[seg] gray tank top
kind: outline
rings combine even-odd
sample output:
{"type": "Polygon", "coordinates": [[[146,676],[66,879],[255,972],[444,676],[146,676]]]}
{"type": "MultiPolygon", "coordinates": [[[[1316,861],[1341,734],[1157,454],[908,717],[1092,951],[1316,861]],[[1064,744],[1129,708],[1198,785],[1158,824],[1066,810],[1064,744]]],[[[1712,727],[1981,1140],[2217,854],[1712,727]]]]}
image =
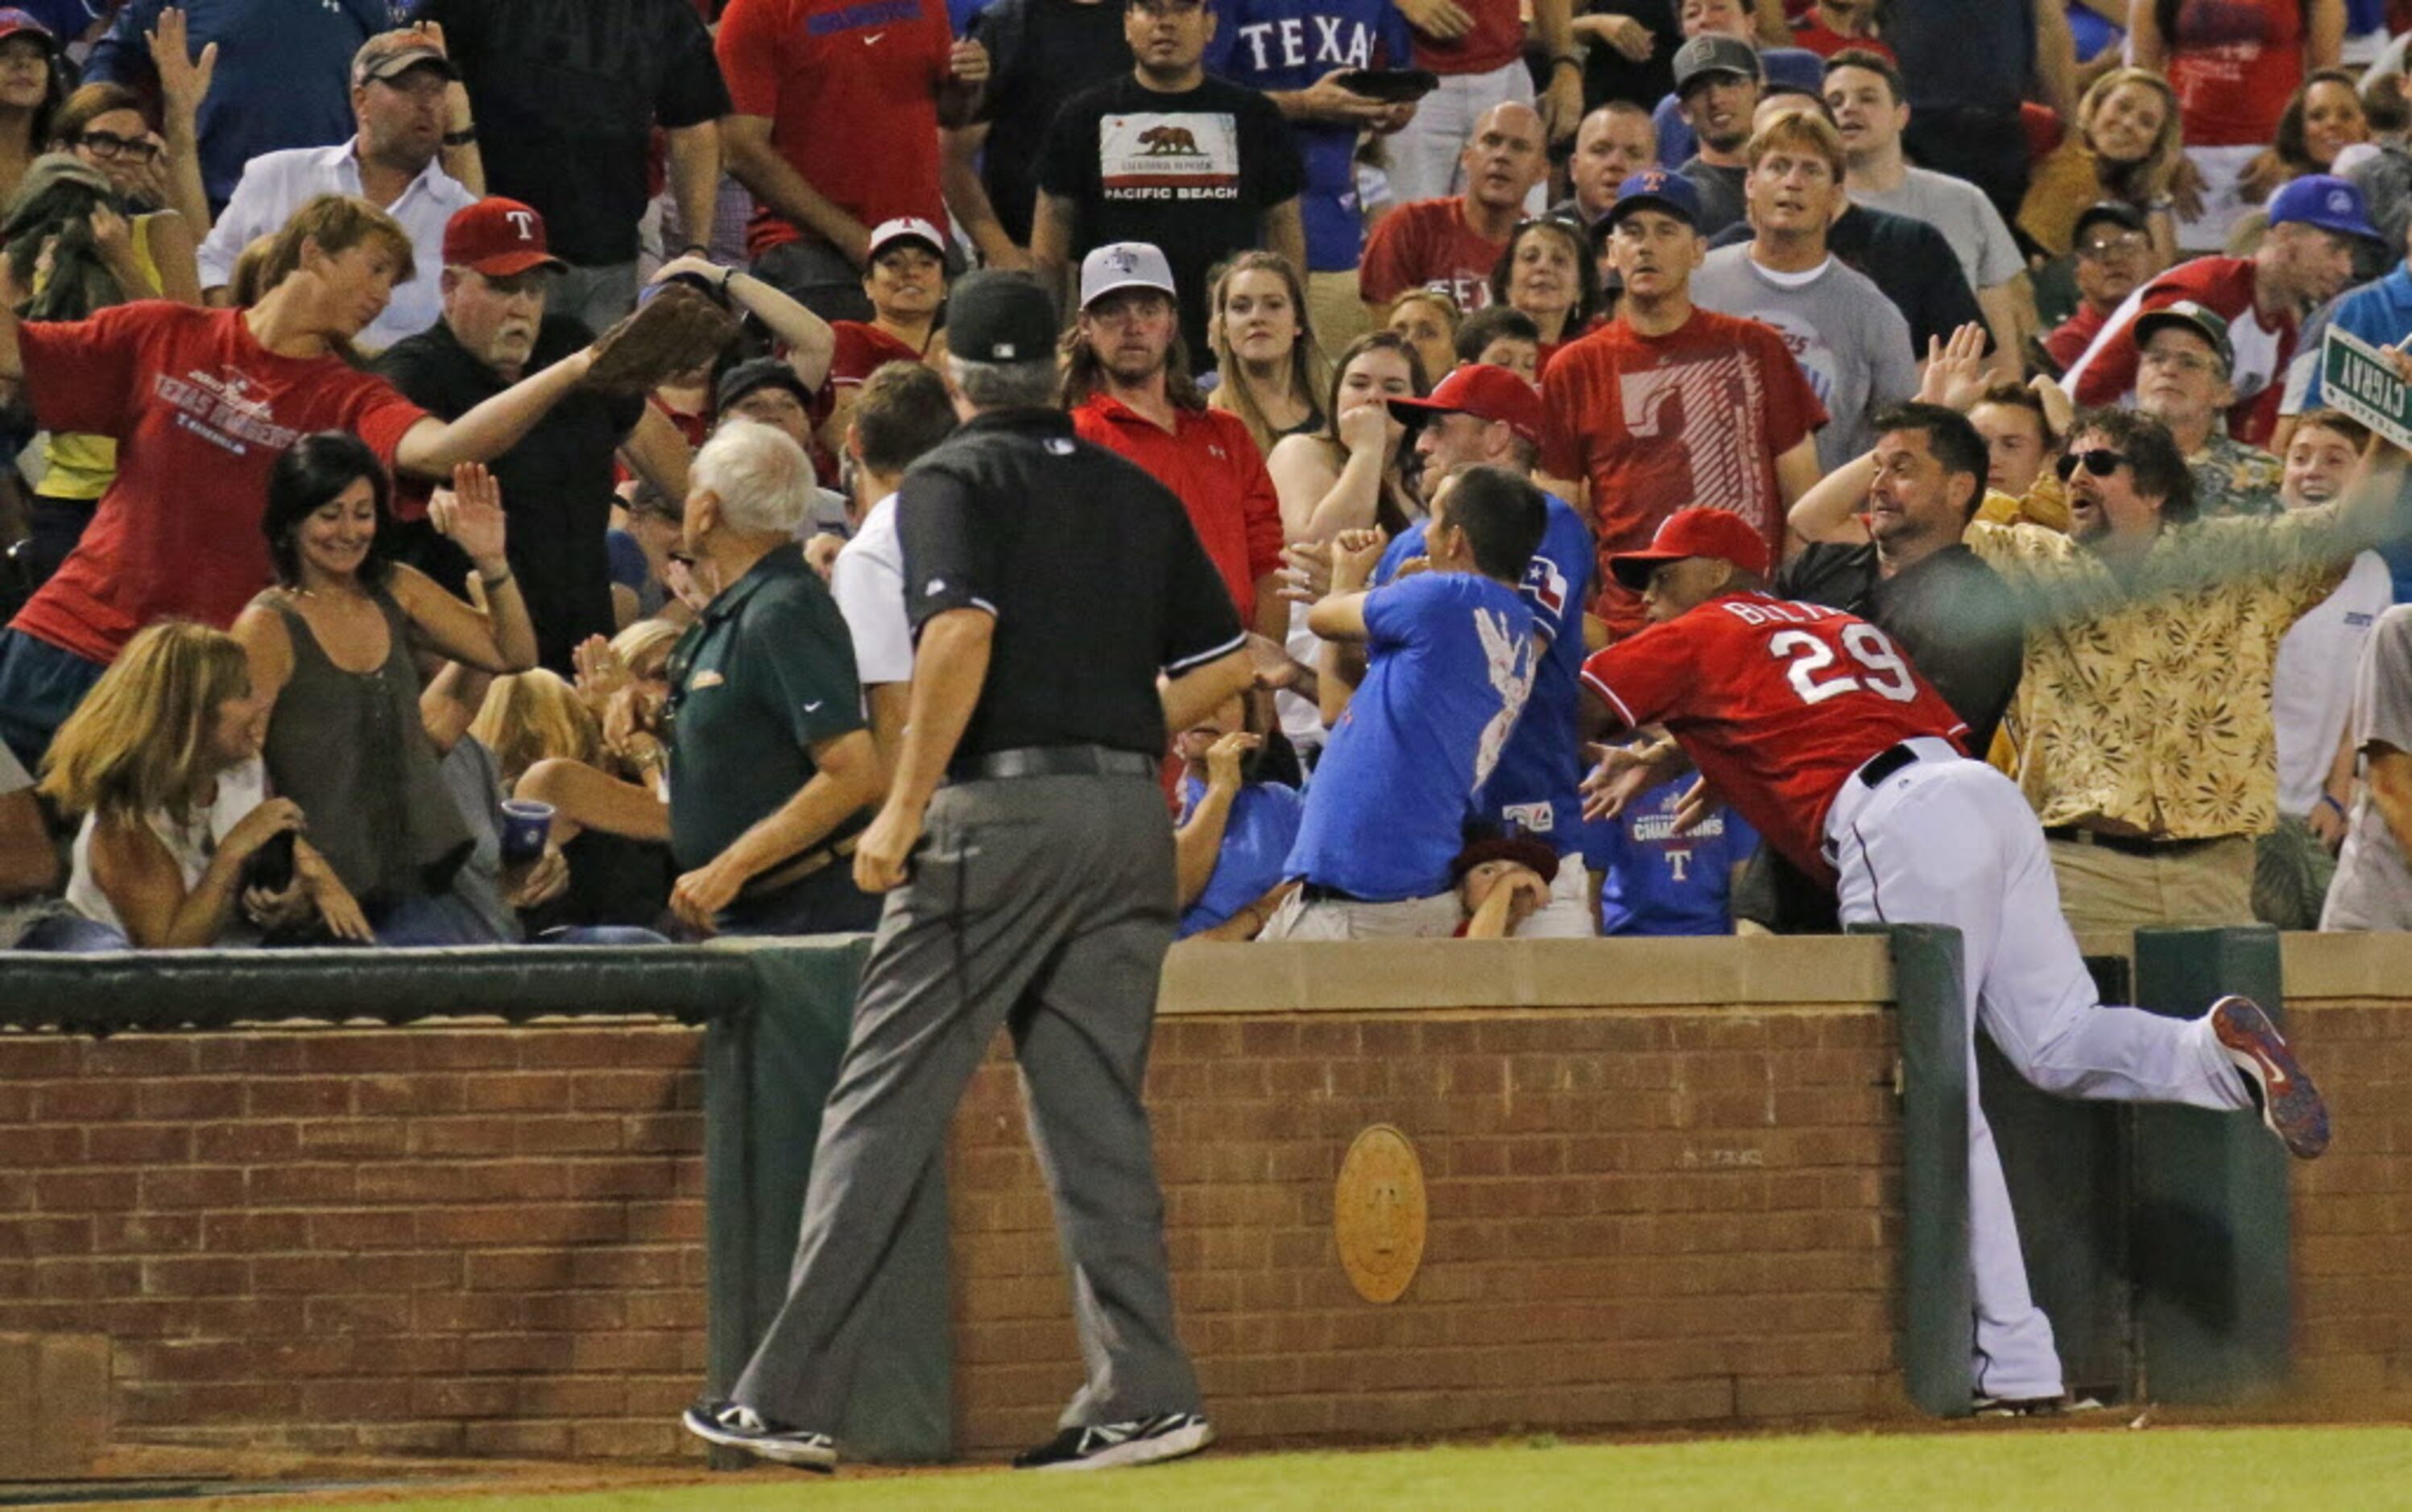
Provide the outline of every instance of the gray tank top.
{"type": "Polygon", "coordinates": [[[389,626],[389,654],[376,671],[349,673],[332,663],[307,622],[281,593],[265,593],[254,600],[282,615],[293,648],[293,668],[271,717],[263,752],[274,792],[298,803],[307,819],[306,836],[365,908],[445,890],[474,842],[444,783],[419,710],[419,683],[408,652],[410,624],[395,600],[381,589],[371,592],[389,626]]]}

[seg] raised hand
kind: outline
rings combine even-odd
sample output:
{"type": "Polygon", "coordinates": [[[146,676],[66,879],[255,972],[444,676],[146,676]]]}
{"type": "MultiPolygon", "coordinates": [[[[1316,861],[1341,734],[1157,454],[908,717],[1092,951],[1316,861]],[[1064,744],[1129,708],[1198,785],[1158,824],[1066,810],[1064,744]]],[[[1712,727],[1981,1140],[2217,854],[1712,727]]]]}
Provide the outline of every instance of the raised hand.
{"type": "Polygon", "coordinates": [[[603,635],[592,635],[572,649],[574,687],[580,698],[599,716],[614,697],[630,684],[630,676],[625,662],[603,635]]]}
{"type": "Polygon", "coordinates": [[[184,9],[171,7],[161,9],[155,28],[144,34],[157,76],[163,103],[170,112],[184,116],[196,111],[209,91],[218,55],[218,44],[213,41],[205,45],[197,59],[189,50],[187,18],[184,9]]]}
{"type": "Polygon", "coordinates": [[[508,570],[505,550],[507,530],[499,485],[482,462],[462,462],[453,469],[451,489],[436,491],[430,500],[429,518],[436,530],[458,546],[484,576],[496,577],[508,570]]]}
{"type": "Polygon", "coordinates": [[[1342,531],[1331,543],[1332,592],[1354,593],[1362,589],[1378,565],[1389,541],[1388,534],[1378,528],[1342,531]]]}
{"type": "Polygon", "coordinates": [[[1206,756],[1208,787],[1236,792],[1242,784],[1242,760],[1246,753],[1259,749],[1263,743],[1262,736],[1243,730],[1223,734],[1208,750],[1206,756]]]}
{"type": "Polygon", "coordinates": [[[1963,413],[1977,404],[1987,385],[1983,350],[1988,333],[1984,324],[1970,321],[1958,327],[1948,340],[1930,337],[1927,359],[1917,398],[1922,402],[1940,404],[1963,413]]]}

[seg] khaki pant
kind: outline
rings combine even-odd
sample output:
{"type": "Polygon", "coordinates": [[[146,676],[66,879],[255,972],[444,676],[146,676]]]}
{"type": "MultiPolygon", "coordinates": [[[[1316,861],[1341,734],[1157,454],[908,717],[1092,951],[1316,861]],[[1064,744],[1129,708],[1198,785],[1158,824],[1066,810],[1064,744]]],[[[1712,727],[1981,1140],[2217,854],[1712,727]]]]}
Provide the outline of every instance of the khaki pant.
{"type": "Polygon", "coordinates": [[[2253,908],[2258,918],[2285,931],[2316,931],[2325,901],[2337,869],[2337,859],[2303,818],[2281,814],[2275,831],[2258,838],[2253,890],[2253,908]]]}
{"type": "Polygon", "coordinates": [[[1302,891],[1294,892],[1274,913],[1258,936],[1259,940],[1339,940],[1395,938],[1444,938],[1451,936],[1464,916],[1454,891],[1427,898],[1390,903],[1330,900],[1307,902],[1302,891]]]}
{"type": "MultiPolygon", "coordinates": [[[[1354,269],[1309,274],[1307,282],[1308,313],[1314,337],[1328,359],[1336,364],[1349,344],[1371,329],[1371,317],[1361,300],[1359,272],[1354,269]]],[[[1316,395],[1318,404],[1324,396],[1316,395]]]]}
{"type": "Polygon", "coordinates": [[[2255,868],[2254,841],[2238,836],[2208,841],[2153,855],[2137,855],[2109,847],[2056,839],[2049,841],[2049,852],[2058,886],[2062,909],[2070,928],[2078,932],[2121,931],[2157,925],[2212,926],[2253,924],[2252,886],[2255,868]]]}

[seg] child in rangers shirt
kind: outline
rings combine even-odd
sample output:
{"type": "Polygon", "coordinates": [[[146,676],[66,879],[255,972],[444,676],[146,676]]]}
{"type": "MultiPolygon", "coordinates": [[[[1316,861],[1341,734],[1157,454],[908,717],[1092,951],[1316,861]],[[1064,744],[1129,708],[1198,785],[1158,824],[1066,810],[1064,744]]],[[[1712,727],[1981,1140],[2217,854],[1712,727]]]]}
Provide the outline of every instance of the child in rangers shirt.
{"type": "MultiPolygon", "coordinates": [[[[1875,626],[1834,609],[1778,600],[1761,591],[1770,560],[1759,535],[1729,512],[1694,506],[1670,516],[1649,550],[1618,554],[1610,568],[1642,592],[1651,627],[1590,657],[1582,674],[1601,729],[1662,725],[1713,786],[1793,863],[1837,886],[1845,923],[1931,923],[1960,931],[1966,1026],[1979,1024],[2022,1075],[2044,1091],[2073,1096],[2179,1103],[2228,1111],[2259,1106],[2265,1123],[2299,1158],[2318,1155],[2330,1135],[2324,1103],[2264,1013],[2247,999],[2227,996],[2194,1021],[2101,1006],[2060,907],[2040,827],[2016,785],[1955,744],[1966,727],[1875,626]]],[[[2061,1400],[2064,1385],[2050,1324],[2031,1299],[2002,1169],[1969,1077],[1970,1243],[1975,1283],[1974,1377],[1980,1408],[2030,1410],[2061,1400]]],[[[1670,775],[1673,762],[1655,758],[1623,775],[1619,786],[1670,775]]]]}

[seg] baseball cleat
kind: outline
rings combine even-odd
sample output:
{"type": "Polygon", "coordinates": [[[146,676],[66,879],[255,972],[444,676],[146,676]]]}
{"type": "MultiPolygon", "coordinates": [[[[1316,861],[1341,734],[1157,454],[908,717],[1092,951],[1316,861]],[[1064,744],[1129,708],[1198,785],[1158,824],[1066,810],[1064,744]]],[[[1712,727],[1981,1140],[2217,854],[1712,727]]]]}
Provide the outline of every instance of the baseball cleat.
{"type": "Polygon", "coordinates": [[[2264,1123],[2295,1158],[2309,1159],[2318,1156],[2331,1142],[2330,1122],[2324,1100],[2264,1011],[2251,1000],[2237,994],[2220,998],[2210,1010],[2209,1020],[2220,1046],[2248,1085],[2264,1123]]]}
{"type": "Polygon", "coordinates": [[[1121,1422],[1064,1429],[1054,1439],[1015,1457],[1015,1468],[1044,1470],[1081,1470],[1140,1465],[1180,1458],[1201,1450],[1213,1441],[1213,1432],[1206,1417],[1195,1413],[1176,1413],[1121,1422]]]}
{"type": "Polygon", "coordinates": [[[723,1401],[704,1402],[684,1410],[681,1425],[691,1434],[715,1445],[736,1448],[768,1461],[825,1473],[833,1471],[839,1456],[831,1435],[802,1430],[764,1418],[752,1408],[723,1401]]]}

